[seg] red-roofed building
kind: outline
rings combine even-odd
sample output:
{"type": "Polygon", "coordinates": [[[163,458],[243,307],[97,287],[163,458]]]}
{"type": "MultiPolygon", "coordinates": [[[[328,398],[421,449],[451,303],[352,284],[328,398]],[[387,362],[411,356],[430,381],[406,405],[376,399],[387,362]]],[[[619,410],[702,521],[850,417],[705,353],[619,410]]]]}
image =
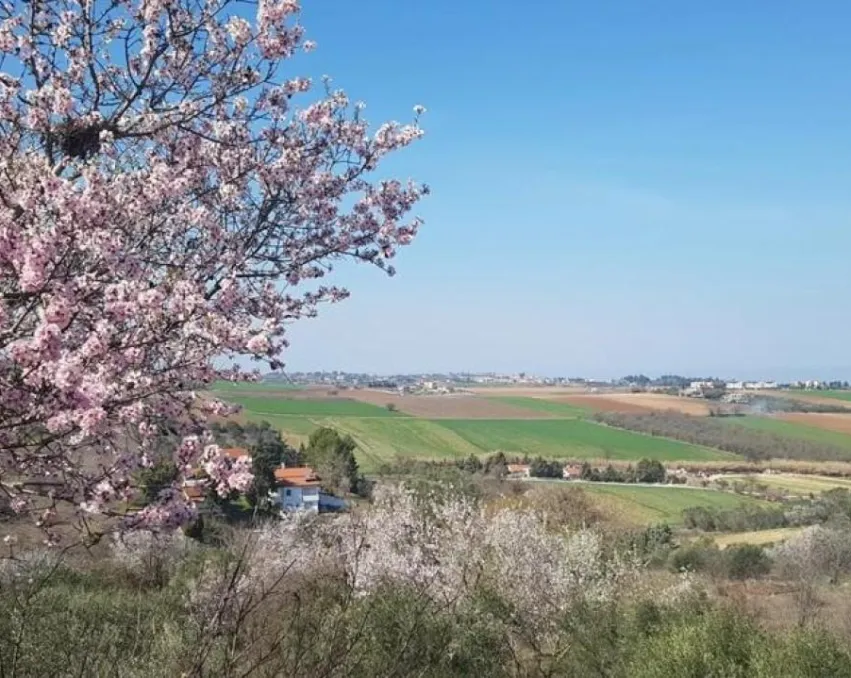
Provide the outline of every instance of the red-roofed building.
{"type": "Polygon", "coordinates": [[[526,478],[530,477],[530,465],[526,464],[507,464],[507,476],[514,479],[521,478],[526,478]]]}
{"type": "Polygon", "coordinates": [[[184,497],[190,502],[194,504],[199,504],[203,502],[205,498],[205,488],[196,481],[184,481],[182,489],[184,497]]]}
{"type": "Polygon", "coordinates": [[[283,467],[276,469],[274,473],[278,488],[273,493],[273,497],[278,505],[285,511],[302,511],[318,512],[322,509],[336,510],[347,506],[345,501],[321,490],[321,479],[311,467],[303,466],[296,467],[283,467]]]}
{"type": "Polygon", "coordinates": [[[582,465],[578,464],[568,464],[563,467],[563,478],[566,480],[573,480],[580,479],[582,475],[582,465]]]}
{"type": "Polygon", "coordinates": [[[311,487],[320,485],[321,480],[312,467],[302,466],[297,467],[283,467],[279,468],[274,471],[275,478],[278,484],[283,487],[311,487]]]}
{"type": "Polygon", "coordinates": [[[221,453],[226,456],[233,459],[237,459],[245,457],[251,457],[247,449],[241,448],[221,448],[221,453]]]}

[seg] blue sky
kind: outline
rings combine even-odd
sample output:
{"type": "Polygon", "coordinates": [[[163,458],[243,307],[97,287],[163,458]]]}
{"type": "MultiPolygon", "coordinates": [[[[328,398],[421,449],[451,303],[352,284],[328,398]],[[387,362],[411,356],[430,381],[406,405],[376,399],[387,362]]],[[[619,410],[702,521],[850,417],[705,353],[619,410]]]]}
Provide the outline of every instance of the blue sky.
{"type": "Polygon", "coordinates": [[[326,72],[355,99],[365,100],[369,120],[408,119],[413,104],[425,104],[426,139],[396,157],[388,170],[428,182],[434,193],[417,210],[427,222],[415,244],[400,253],[394,280],[368,268],[341,267],[338,278],[349,285],[353,298],[293,327],[287,369],[340,369],[384,372],[434,370],[508,370],[603,377],[638,371],[790,377],[811,374],[851,376],[849,300],[851,296],[851,193],[851,54],[847,42],[851,4],[772,1],[693,3],[670,1],[522,2],[433,0],[429,2],[304,0],[303,22],[319,50],[295,64],[316,78],[326,72]]]}

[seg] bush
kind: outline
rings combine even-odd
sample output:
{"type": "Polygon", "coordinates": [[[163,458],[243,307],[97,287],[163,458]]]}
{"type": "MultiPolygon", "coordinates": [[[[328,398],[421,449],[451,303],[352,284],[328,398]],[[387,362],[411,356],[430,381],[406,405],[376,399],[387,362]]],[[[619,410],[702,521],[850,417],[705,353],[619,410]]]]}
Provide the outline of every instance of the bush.
{"type": "Polygon", "coordinates": [[[536,457],[530,464],[530,476],[544,478],[563,478],[563,468],[562,463],[554,461],[547,461],[540,457],[536,457]]]}
{"type": "Polygon", "coordinates": [[[666,478],[666,470],[663,464],[657,460],[643,459],[639,461],[635,471],[636,481],[643,483],[664,483],[666,478]]]}
{"type": "Polygon", "coordinates": [[[761,546],[752,544],[731,545],[723,552],[727,567],[727,573],[730,578],[739,580],[759,578],[769,573],[771,569],[771,560],[761,546]]]}
{"type": "Polygon", "coordinates": [[[669,565],[672,570],[678,572],[717,572],[721,569],[719,565],[721,561],[720,551],[713,541],[707,539],[684,545],[671,552],[669,559],[669,565]]]}
{"type": "Polygon", "coordinates": [[[687,528],[710,532],[716,531],[737,532],[777,528],[788,526],[786,511],[782,508],[767,508],[748,506],[743,506],[738,508],[728,509],[720,509],[708,507],[692,507],[683,510],[683,523],[687,528]]]}
{"type": "Polygon", "coordinates": [[[705,677],[730,678],[750,678],[754,675],[752,668],[754,647],[761,639],[760,631],[750,620],[727,611],[717,611],[701,616],[679,620],[674,624],[670,624],[661,632],[651,636],[637,654],[626,674],[632,678],[701,678],[705,677]]]}

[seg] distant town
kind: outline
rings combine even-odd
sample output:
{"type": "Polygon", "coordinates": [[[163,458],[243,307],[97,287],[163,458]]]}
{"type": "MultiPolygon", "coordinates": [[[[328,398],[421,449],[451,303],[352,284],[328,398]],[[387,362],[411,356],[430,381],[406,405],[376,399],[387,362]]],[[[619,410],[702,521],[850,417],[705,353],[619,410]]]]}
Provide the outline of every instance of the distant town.
{"type": "Polygon", "coordinates": [[[728,393],[773,390],[848,390],[851,386],[848,381],[803,380],[790,382],[756,381],[675,375],[663,375],[654,379],[642,374],[629,375],[616,379],[599,379],[580,377],[544,377],[521,372],[514,374],[461,372],[382,375],[339,371],[316,371],[267,374],[264,381],[282,381],[297,385],[319,384],[341,388],[364,388],[394,390],[413,393],[451,393],[472,387],[495,386],[560,387],[575,387],[591,389],[629,389],[635,392],[675,393],[683,396],[714,398],[728,393]]]}

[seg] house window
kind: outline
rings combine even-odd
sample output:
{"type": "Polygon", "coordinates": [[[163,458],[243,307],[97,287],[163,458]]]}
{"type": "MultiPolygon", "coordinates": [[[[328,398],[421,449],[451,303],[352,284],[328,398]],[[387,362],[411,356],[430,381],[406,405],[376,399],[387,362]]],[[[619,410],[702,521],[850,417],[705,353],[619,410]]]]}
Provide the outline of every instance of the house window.
{"type": "Polygon", "coordinates": [[[285,495],[288,496],[292,495],[291,494],[291,490],[290,489],[286,489],[285,491],[285,495]]]}

